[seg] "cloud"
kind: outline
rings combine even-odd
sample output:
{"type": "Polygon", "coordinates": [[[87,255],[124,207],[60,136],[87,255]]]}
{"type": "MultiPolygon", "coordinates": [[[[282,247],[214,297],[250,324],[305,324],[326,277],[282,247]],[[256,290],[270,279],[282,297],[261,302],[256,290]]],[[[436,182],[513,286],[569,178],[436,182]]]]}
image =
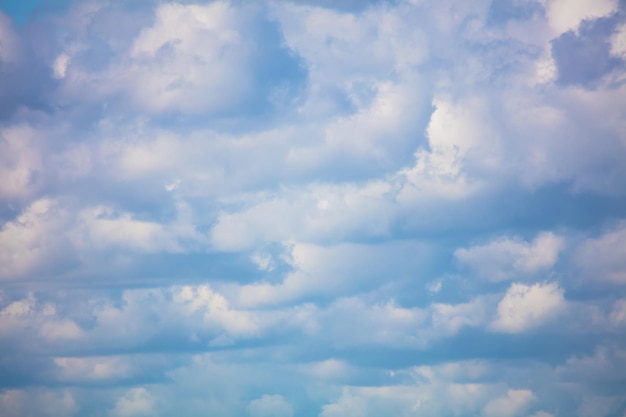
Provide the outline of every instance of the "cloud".
{"type": "Polygon", "coordinates": [[[284,303],[312,296],[325,296],[351,293],[355,290],[372,289],[386,281],[391,273],[398,280],[407,279],[418,274],[421,269],[429,266],[432,250],[427,246],[419,243],[389,242],[383,245],[346,244],[327,246],[299,243],[286,246],[285,260],[291,269],[280,283],[258,282],[234,288],[234,297],[240,305],[251,307],[284,303]]]}
{"type": "Polygon", "coordinates": [[[532,276],[538,273],[548,270],[554,266],[564,245],[564,239],[550,232],[545,232],[536,236],[532,242],[527,242],[519,238],[509,238],[503,237],[497,238],[484,245],[479,245],[468,248],[460,248],[455,251],[455,257],[461,262],[477,273],[480,278],[495,282],[509,280],[517,277],[532,276]]]}
{"type": "Polygon", "coordinates": [[[599,80],[620,78],[619,70],[623,63],[613,55],[610,39],[613,24],[608,21],[597,20],[583,24],[577,34],[569,31],[552,41],[552,55],[558,68],[558,82],[566,85],[577,84],[589,87],[597,84],[599,80]]]}
{"type": "Polygon", "coordinates": [[[244,311],[239,311],[230,309],[228,302],[223,296],[218,293],[214,293],[211,289],[206,286],[201,286],[195,289],[188,286],[174,290],[174,302],[183,306],[188,312],[192,314],[198,311],[204,312],[203,318],[206,323],[224,328],[228,334],[248,336],[257,334],[260,327],[254,315],[248,313],[244,311]]]}
{"type": "Polygon", "coordinates": [[[142,30],[131,46],[130,57],[132,61],[130,84],[133,97],[140,106],[150,111],[161,111],[171,109],[179,109],[186,112],[208,111],[231,106],[247,91],[246,80],[250,78],[243,70],[246,66],[246,53],[241,31],[245,26],[239,26],[237,11],[224,2],[216,2],[205,6],[197,5],[163,4],[155,12],[156,18],[153,26],[142,30]]]}
{"type": "Polygon", "coordinates": [[[588,0],[576,0],[572,2],[563,0],[544,0],[548,20],[555,34],[558,35],[571,30],[577,31],[581,22],[585,20],[595,19],[611,15],[613,13],[617,12],[618,8],[618,1],[614,0],[602,0],[598,1],[588,0]]]}
{"type": "Polygon", "coordinates": [[[52,67],[53,75],[56,78],[61,79],[66,76],[67,69],[69,64],[71,60],[67,54],[60,54],[55,60],[52,67]]]}
{"type": "MultiPolygon", "coordinates": [[[[408,416],[417,414],[425,416],[494,415],[518,415],[527,407],[534,394],[528,390],[515,390],[500,386],[473,381],[459,381],[454,378],[449,379],[441,375],[438,368],[422,367],[409,371],[416,379],[414,384],[402,384],[372,387],[360,387],[348,386],[343,388],[340,397],[336,402],[323,406],[320,417],[327,417],[344,415],[353,416],[375,416],[386,410],[398,416],[408,416]],[[501,411],[504,414],[493,414],[501,411]]],[[[465,369],[470,364],[458,364],[460,369],[465,369]]]]}
{"type": "Polygon", "coordinates": [[[610,314],[609,319],[613,324],[618,325],[622,325],[626,324],[626,300],[622,299],[615,302],[612,310],[610,314]]]}
{"type": "MultiPolygon", "coordinates": [[[[13,278],[31,272],[43,263],[48,254],[41,248],[50,247],[49,240],[53,240],[53,235],[57,234],[60,228],[57,222],[62,216],[57,212],[54,202],[48,199],[43,199],[35,202],[20,216],[14,221],[5,223],[0,232],[0,244],[3,250],[1,274],[4,279],[13,278]]],[[[59,257],[55,256],[53,248],[49,248],[53,255],[48,257],[53,265],[59,261],[59,257]]]]}
{"type": "Polygon", "coordinates": [[[622,283],[626,282],[626,265],[625,258],[626,226],[622,224],[618,224],[613,230],[610,230],[595,238],[584,240],[576,250],[576,264],[580,266],[587,277],[595,281],[604,282],[622,283]]]}
{"type": "Polygon", "coordinates": [[[150,415],[154,413],[154,400],[148,391],[143,388],[133,388],[117,400],[114,408],[110,414],[114,416],[124,417],[150,415]]]}
{"type": "Polygon", "coordinates": [[[0,407],[7,416],[27,415],[342,416],[475,416],[550,417],[624,414],[624,317],[626,133],[622,3],[615,0],[383,1],[217,1],[83,2],[71,0],[61,5],[43,5],[18,26],[13,6],[0,13],[0,391],[0,407]]]}
{"type": "Polygon", "coordinates": [[[251,417],[292,417],[294,413],[293,409],[289,403],[280,395],[267,395],[267,394],[250,402],[247,407],[248,413],[251,417]]]}
{"type": "Polygon", "coordinates": [[[538,326],[558,313],[565,307],[565,300],[563,296],[563,290],[555,283],[549,283],[529,285],[515,283],[510,286],[505,295],[498,305],[496,319],[491,323],[491,328],[496,331],[510,333],[518,333],[523,332],[538,326]]]}
{"type": "Polygon", "coordinates": [[[500,416],[504,417],[509,416],[515,416],[521,414],[534,397],[533,393],[528,390],[508,390],[506,396],[495,399],[486,404],[482,411],[482,415],[487,417],[494,416],[500,416]]]}
{"type": "MultiPolygon", "coordinates": [[[[75,99],[80,97],[80,89],[90,88],[97,98],[106,100],[119,95],[127,96],[137,109],[152,113],[179,111],[187,113],[214,112],[232,108],[249,94],[252,74],[245,70],[250,61],[250,49],[244,41],[249,25],[241,13],[224,1],[204,5],[162,4],[155,9],[153,26],[142,28],[131,41],[125,45],[118,44],[119,52],[102,70],[94,73],[84,58],[86,48],[78,42],[68,42],[65,51],[54,61],[55,77],[63,79],[62,91],[64,95],[75,99]]],[[[125,18],[119,7],[100,5],[90,12],[94,21],[100,16],[105,20],[112,14],[125,18]]],[[[114,28],[104,26],[104,36],[114,39],[114,28]]]]}
{"type": "Polygon", "coordinates": [[[0,405],[6,417],[15,417],[27,415],[35,415],[44,410],[52,417],[67,417],[75,415],[78,406],[74,397],[70,391],[66,390],[59,392],[53,390],[43,389],[32,389],[28,390],[18,389],[13,389],[0,392],[0,405]]]}
{"type": "Polygon", "coordinates": [[[0,11],[0,36],[3,40],[2,44],[0,47],[0,62],[5,64],[14,62],[18,57],[20,45],[19,44],[19,38],[14,31],[14,29],[10,18],[0,11]]]}
{"type": "Polygon", "coordinates": [[[0,196],[7,200],[24,198],[31,195],[37,191],[38,186],[41,182],[39,176],[42,170],[42,161],[39,151],[41,140],[36,131],[28,126],[12,126],[14,127],[0,129],[0,145],[3,157],[0,161],[0,172],[4,179],[0,186],[0,196]]]}
{"type": "Polygon", "coordinates": [[[89,357],[85,358],[67,357],[58,357],[54,359],[55,365],[59,367],[61,371],[61,379],[72,381],[84,381],[120,379],[128,376],[131,366],[130,362],[126,358],[114,357],[89,357]]]}
{"type": "Polygon", "coordinates": [[[611,38],[611,47],[610,51],[612,55],[621,57],[626,59],[626,43],[624,40],[626,36],[626,24],[621,24],[614,33],[611,38]]]}
{"type": "Polygon", "coordinates": [[[43,270],[63,276],[69,275],[87,264],[93,265],[94,259],[104,253],[127,251],[139,253],[176,253],[202,250],[208,243],[207,239],[197,231],[191,223],[193,220],[185,215],[184,204],[179,205],[181,216],[170,224],[164,224],[136,219],[128,213],[120,212],[111,207],[103,206],[85,207],[77,211],[66,202],[44,198],[31,203],[18,218],[4,224],[0,230],[0,248],[4,248],[0,259],[4,260],[0,269],[0,278],[7,280],[21,279],[39,273],[43,270]]]}

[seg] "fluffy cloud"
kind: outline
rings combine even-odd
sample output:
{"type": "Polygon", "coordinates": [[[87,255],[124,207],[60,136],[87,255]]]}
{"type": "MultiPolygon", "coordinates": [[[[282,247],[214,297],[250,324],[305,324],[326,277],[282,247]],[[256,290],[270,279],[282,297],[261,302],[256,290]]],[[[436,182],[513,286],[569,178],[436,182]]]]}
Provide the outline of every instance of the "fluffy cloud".
{"type": "Polygon", "coordinates": [[[553,267],[557,260],[564,243],[563,239],[550,232],[539,234],[531,243],[518,238],[511,239],[504,237],[495,239],[484,245],[480,245],[467,248],[460,248],[455,251],[455,257],[474,271],[484,279],[495,282],[507,280],[520,276],[531,275],[548,270],[553,267]]]}
{"type": "Polygon", "coordinates": [[[280,395],[263,395],[262,397],[251,401],[247,408],[248,412],[251,417],[268,417],[272,416],[281,417],[292,417],[294,414],[293,409],[285,399],[280,395]]]}
{"type": "Polygon", "coordinates": [[[52,417],[67,417],[75,415],[78,409],[75,398],[70,391],[64,390],[60,392],[56,392],[52,390],[40,389],[23,390],[19,389],[11,389],[0,393],[0,407],[2,407],[3,415],[10,417],[14,417],[28,415],[36,415],[44,410],[52,417]]]}
{"type": "Polygon", "coordinates": [[[547,15],[550,25],[557,35],[570,30],[576,31],[582,21],[595,19],[611,15],[613,13],[617,12],[618,8],[618,2],[614,0],[603,0],[599,1],[585,0],[566,1],[562,0],[542,0],[546,8],[547,15]]]}
{"type": "MultiPolygon", "coordinates": [[[[415,384],[403,384],[374,387],[344,387],[338,400],[323,407],[320,417],[347,415],[375,416],[386,410],[398,416],[411,416],[417,414],[427,416],[498,415],[519,416],[529,405],[534,396],[532,392],[526,389],[516,390],[492,384],[476,381],[474,376],[464,381],[457,379],[459,376],[446,376],[446,371],[437,367],[420,367],[410,370],[404,370],[415,377],[415,384]]],[[[457,368],[463,370],[472,369],[472,364],[456,363],[457,368]]]]}
{"type": "Polygon", "coordinates": [[[583,270],[589,278],[595,281],[607,281],[617,283],[622,283],[626,282],[626,244],[626,226],[620,224],[612,230],[608,231],[596,238],[592,238],[585,241],[576,249],[576,262],[583,270]]]}
{"type": "Polygon", "coordinates": [[[563,296],[563,290],[555,283],[535,284],[530,286],[518,283],[514,283],[510,287],[498,305],[497,311],[497,315],[491,326],[496,331],[511,333],[519,333],[540,325],[545,321],[551,318],[557,313],[565,307],[565,300],[563,296]]]}
{"type": "Polygon", "coordinates": [[[0,410],[12,415],[218,416],[509,416],[513,417],[616,416],[624,414],[624,300],[626,136],[624,67],[624,5],[617,0],[343,1],[236,2],[232,1],[72,2],[56,7],[42,6],[30,16],[17,16],[16,5],[6,5],[0,13],[0,331],[0,410]]]}
{"type": "Polygon", "coordinates": [[[237,10],[224,2],[216,2],[205,6],[196,5],[166,4],[159,6],[156,12],[156,20],[153,26],[142,30],[131,46],[132,75],[128,85],[132,87],[133,97],[141,107],[153,111],[177,109],[187,112],[211,111],[230,106],[239,100],[249,87],[246,82],[250,76],[244,72],[246,67],[246,47],[242,31],[246,24],[237,20],[237,10]]]}
{"type": "Polygon", "coordinates": [[[384,245],[370,245],[344,244],[333,246],[324,246],[299,243],[287,246],[286,261],[292,270],[286,275],[281,283],[255,283],[233,288],[234,296],[242,306],[254,306],[281,303],[309,296],[321,295],[325,296],[351,293],[356,290],[372,289],[388,280],[391,274],[398,280],[407,279],[418,274],[421,269],[426,268],[431,263],[432,249],[420,243],[390,242],[384,245]]]}
{"type": "Polygon", "coordinates": [[[133,388],[121,397],[120,397],[111,413],[113,416],[120,417],[142,416],[147,415],[152,415],[154,412],[154,400],[147,390],[143,388],[133,388]]]}
{"type": "Polygon", "coordinates": [[[0,160],[0,174],[3,178],[0,187],[0,197],[7,200],[24,198],[33,194],[37,189],[42,180],[38,177],[42,170],[42,162],[39,150],[41,140],[34,129],[27,126],[13,126],[8,128],[0,129],[0,149],[3,156],[0,160]]]}
{"type": "Polygon", "coordinates": [[[482,415],[487,417],[494,416],[513,416],[520,415],[528,405],[534,396],[532,392],[528,390],[508,390],[506,396],[495,399],[486,404],[482,411],[482,415]]]}
{"type": "Polygon", "coordinates": [[[168,225],[133,218],[129,213],[120,213],[112,208],[104,206],[86,207],[77,212],[65,202],[51,199],[42,199],[32,202],[16,220],[5,223],[0,231],[0,246],[3,250],[0,279],[22,279],[45,270],[64,276],[94,261],[94,257],[108,251],[118,252],[127,250],[142,253],[177,253],[185,251],[189,244],[199,250],[208,243],[207,239],[194,228],[191,219],[182,215],[179,219],[168,225]]]}
{"type": "MultiPolygon", "coordinates": [[[[230,110],[249,95],[253,76],[248,69],[252,62],[253,47],[244,40],[253,33],[251,23],[244,12],[226,2],[216,2],[204,5],[164,4],[158,6],[154,12],[154,21],[151,26],[129,31],[136,36],[129,44],[111,43],[115,38],[115,28],[106,26],[108,19],[122,21],[126,19],[119,7],[94,3],[92,10],[81,10],[91,14],[90,19],[97,21],[99,16],[104,22],[104,35],[119,55],[109,60],[108,64],[95,73],[85,58],[89,52],[88,47],[78,40],[65,44],[65,51],[54,60],[53,69],[56,78],[62,79],[62,93],[77,100],[82,89],[88,88],[94,92],[93,98],[105,100],[121,95],[126,96],[139,110],[158,113],[170,111],[179,111],[187,113],[216,112],[230,110]]],[[[88,33],[90,29],[86,26],[80,29],[88,33]]],[[[132,27],[130,22],[123,22],[132,27]]]]}

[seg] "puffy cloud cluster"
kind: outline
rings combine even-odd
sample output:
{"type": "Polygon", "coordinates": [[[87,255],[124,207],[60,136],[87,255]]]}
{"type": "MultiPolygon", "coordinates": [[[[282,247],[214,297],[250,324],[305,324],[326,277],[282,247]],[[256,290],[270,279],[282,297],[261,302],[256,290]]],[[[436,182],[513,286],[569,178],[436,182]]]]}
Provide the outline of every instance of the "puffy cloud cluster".
{"type": "Polygon", "coordinates": [[[0,5],[0,414],[10,416],[292,416],[623,417],[625,409],[626,261],[626,56],[624,3],[616,0],[342,1],[183,1],[111,2],[95,0],[38,5],[28,19],[0,5]]]}

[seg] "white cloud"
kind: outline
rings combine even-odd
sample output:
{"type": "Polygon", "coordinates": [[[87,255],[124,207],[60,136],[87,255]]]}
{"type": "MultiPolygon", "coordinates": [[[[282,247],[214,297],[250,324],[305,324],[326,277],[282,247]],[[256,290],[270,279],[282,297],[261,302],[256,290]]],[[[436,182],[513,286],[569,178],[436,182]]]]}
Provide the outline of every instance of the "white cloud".
{"type": "Polygon", "coordinates": [[[546,48],[543,55],[538,59],[535,65],[536,70],[534,82],[541,84],[548,84],[554,82],[558,77],[558,70],[555,62],[551,52],[551,48],[546,48]]]}
{"type": "MultiPolygon", "coordinates": [[[[0,409],[7,415],[88,414],[106,409],[113,415],[291,416],[312,409],[324,416],[475,416],[556,417],[607,413],[603,403],[623,404],[623,398],[604,392],[623,379],[624,352],[609,345],[586,357],[580,351],[622,339],[626,308],[619,286],[626,282],[624,223],[580,243],[564,256],[566,236],[580,236],[619,215],[626,176],[626,86],[617,82],[619,71],[594,81],[594,88],[563,84],[550,46],[555,37],[616,9],[614,0],[545,0],[545,14],[535,1],[421,1],[380,2],[295,0],[288,2],[83,2],[52,12],[42,9],[35,20],[16,31],[0,11],[0,86],[0,197],[0,278],[8,287],[0,295],[0,344],[8,359],[0,362],[3,384],[64,385],[69,389],[6,389],[0,393],[0,409]],[[562,310],[567,321],[553,322],[565,337],[526,345],[536,334],[519,334],[548,323],[562,310]],[[577,204],[560,217],[551,202],[562,197],[577,204]],[[524,359],[506,349],[514,339],[524,342],[524,359]],[[486,294],[509,281],[516,282],[503,294],[486,294]],[[560,283],[531,284],[548,276],[561,276],[560,283]],[[585,301],[565,301],[569,292],[584,293],[585,301]],[[538,226],[563,232],[527,235],[538,226]],[[468,268],[470,276],[458,275],[454,261],[468,268]],[[133,380],[149,386],[114,388],[133,380]],[[466,362],[449,362],[450,357],[471,357],[466,362]],[[514,229],[525,238],[505,234],[514,229]]],[[[604,34],[615,59],[623,55],[621,21],[614,34],[604,34]]]]}
{"type": "Polygon", "coordinates": [[[608,344],[599,344],[592,354],[581,354],[568,358],[564,364],[556,368],[556,372],[562,380],[584,386],[592,387],[600,381],[604,381],[609,384],[622,380],[626,375],[626,350],[622,347],[618,345],[608,344]]]}
{"type": "Polygon", "coordinates": [[[577,411],[577,417],[605,417],[609,415],[613,415],[620,405],[620,398],[611,396],[595,395],[590,395],[584,397],[577,411]]]}
{"type": "Polygon", "coordinates": [[[146,416],[154,414],[155,399],[153,397],[146,389],[142,387],[132,388],[117,400],[114,408],[111,413],[112,416],[119,417],[146,416]]]}
{"type": "Polygon", "coordinates": [[[294,414],[293,407],[280,395],[267,395],[267,394],[250,402],[247,407],[248,414],[252,417],[292,417],[294,414]]]}
{"type": "MultiPolygon", "coordinates": [[[[518,416],[533,398],[532,391],[523,389],[518,390],[508,389],[504,386],[450,379],[440,376],[438,367],[421,367],[413,371],[416,380],[414,385],[404,384],[369,387],[344,386],[340,397],[334,402],[323,406],[320,417],[371,417],[383,415],[408,416],[418,415],[428,417],[476,415],[492,416],[518,416]]],[[[462,369],[469,364],[458,364],[462,369]]]]}
{"type": "Polygon", "coordinates": [[[542,324],[562,310],[565,306],[565,300],[563,296],[563,290],[555,283],[535,284],[531,286],[515,283],[510,286],[505,295],[498,305],[496,318],[491,324],[491,328],[495,331],[507,333],[520,333],[542,324]]]}
{"type": "Polygon", "coordinates": [[[11,340],[11,336],[20,335],[16,338],[17,342],[26,345],[33,342],[45,346],[59,346],[69,342],[78,343],[85,340],[86,332],[73,320],[58,314],[54,305],[40,303],[31,293],[27,297],[13,301],[0,310],[0,339],[7,341],[11,340]]]}
{"type": "Polygon", "coordinates": [[[626,325],[626,299],[622,299],[615,302],[613,306],[612,310],[609,315],[609,321],[613,324],[618,326],[622,325],[626,325]]]}
{"type": "Polygon", "coordinates": [[[457,249],[454,254],[457,259],[474,271],[482,278],[494,282],[503,281],[526,275],[533,275],[548,270],[554,266],[558,259],[559,254],[564,246],[564,239],[550,232],[545,232],[537,235],[531,243],[516,237],[512,238],[502,237],[494,239],[483,245],[457,249]]]}
{"type": "Polygon", "coordinates": [[[306,364],[301,366],[303,373],[308,377],[312,377],[327,382],[344,379],[349,375],[354,372],[354,368],[344,361],[336,359],[327,359],[325,360],[306,364]]]}
{"type": "Polygon", "coordinates": [[[612,36],[611,39],[611,54],[619,57],[626,58],[626,22],[625,24],[620,25],[612,36]]]}
{"type": "Polygon", "coordinates": [[[71,59],[69,55],[65,54],[60,54],[54,61],[52,66],[53,76],[58,79],[65,78],[67,70],[67,68],[70,63],[71,59]]]}
{"type": "Polygon", "coordinates": [[[519,415],[527,408],[529,404],[534,398],[532,391],[528,390],[514,390],[510,389],[504,397],[497,398],[486,404],[482,411],[482,415],[486,417],[511,417],[519,415]]]}
{"type": "Polygon", "coordinates": [[[203,318],[206,323],[222,329],[229,335],[238,336],[254,336],[260,331],[260,325],[254,315],[245,311],[235,310],[231,309],[227,300],[221,294],[213,292],[208,286],[204,285],[195,288],[188,286],[173,289],[173,298],[174,302],[181,305],[191,313],[198,311],[203,313],[203,318]]]}
{"type": "Polygon", "coordinates": [[[78,212],[65,201],[44,198],[35,201],[13,220],[6,222],[0,230],[0,279],[19,279],[36,274],[45,269],[47,274],[57,274],[62,276],[82,267],[88,268],[82,272],[93,272],[97,266],[96,257],[104,251],[119,251],[127,250],[143,253],[153,253],[164,252],[177,253],[202,250],[208,243],[207,238],[197,231],[192,219],[188,214],[184,203],[178,203],[178,217],[170,223],[165,224],[137,219],[131,214],[117,211],[107,206],[85,207],[78,212]]]}
{"type": "Polygon", "coordinates": [[[344,13],[317,7],[302,7],[286,3],[275,5],[274,11],[280,22],[288,46],[304,58],[308,65],[312,84],[333,84],[346,85],[349,80],[374,78],[392,69],[403,71],[424,61],[429,52],[421,31],[410,24],[397,10],[372,7],[359,14],[344,13]],[[367,47],[370,53],[364,54],[358,52],[367,47]]]}
{"type": "MultiPolygon", "coordinates": [[[[160,4],[156,9],[152,26],[144,27],[130,43],[121,47],[115,39],[116,25],[102,26],[102,32],[97,35],[110,38],[110,46],[116,45],[117,56],[103,70],[95,71],[74,58],[71,71],[60,71],[67,68],[68,59],[55,63],[55,76],[64,80],[62,91],[66,97],[81,100],[106,99],[119,94],[129,97],[137,109],[147,112],[179,111],[194,114],[232,109],[251,92],[252,75],[250,68],[253,49],[246,39],[250,39],[252,24],[248,22],[244,8],[235,8],[223,0],[204,5],[187,5],[175,3],[160,4]],[[80,92],[89,87],[93,97],[83,97],[80,92]]],[[[94,10],[87,8],[73,10],[76,18],[84,20],[96,20],[100,15],[104,21],[109,13],[124,13],[111,5],[98,7],[94,10]]],[[[66,44],[67,51],[84,52],[85,47],[80,40],[66,44]]],[[[76,30],[87,32],[86,26],[76,30]]],[[[118,20],[124,21],[125,17],[121,15],[118,20]]]]}
{"type": "Polygon", "coordinates": [[[329,246],[298,243],[285,246],[285,260],[293,269],[285,275],[282,282],[276,284],[257,282],[232,288],[233,296],[237,303],[246,307],[251,307],[289,302],[304,297],[314,295],[337,296],[341,294],[348,294],[355,290],[373,288],[388,280],[391,275],[396,279],[404,279],[419,274],[420,267],[428,265],[430,261],[431,251],[429,247],[418,242],[389,242],[383,245],[352,244],[328,245],[329,246]]]}
{"type": "Polygon", "coordinates": [[[0,44],[0,62],[7,63],[12,63],[19,59],[21,54],[20,47],[20,41],[14,30],[11,20],[3,11],[0,11],[0,38],[2,41],[0,44]]]}
{"type": "Polygon", "coordinates": [[[432,319],[433,329],[447,335],[454,335],[464,327],[475,327],[484,324],[487,319],[487,308],[485,300],[481,299],[475,299],[469,302],[455,305],[438,303],[433,304],[430,308],[432,311],[432,319]]]}
{"type": "Polygon", "coordinates": [[[587,278],[594,281],[618,283],[626,283],[626,224],[620,223],[612,230],[606,232],[598,237],[585,240],[575,249],[575,262],[582,270],[587,278]]]}
{"type": "MultiPolygon", "coordinates": [[[[500,142],[499,134],[489,126],[487,103],[480,99],[472,99],[457,103],[453,102],[449,99],[435,98],[433,102],[434,109],[427,130],[431,153],[440,154],[448,159],[458,158],[462,160],[469,156],[480,160],[483,165],[497,168],[500,142]]],[[[453,175],[458,172],[450,171],[444,173],[453,175]]]]}
{"type": "Polygon", "coordinates": [[[107,207],[94,207],[83,210],[78,216],[78,222],[71,236],[78,246],[97,249],[115,248],[135,250],[141,252],[181,252],[185,251],[182,241],[187,240],[192,242],[197,241],[201,242],[202,238],[191,225],[177,224],[164,225],[155,222],[139,220],[127,213],[119,214],[107,207]]]}
{"type": "Polygon", "coordinates": [[[569,30],[577,31],[580,24],[583,20],[590,19],[595,19],[611,15],[618,10],[618,0],[542,0],[545,5],[547,13],[547,17],[554,32],[555,37],[569,30]]]}
{"type": "Polygon", "coordinates": [[[554,417],[554,414],[548,413],[544,411],[539,411],[535,413],[534,413],[528,417],[554,417]]]}
{"type": "Polygon", "coordinates": [[[43,170],[42,156],[39,150],[43,148],[41,136],[36,130],[26,125],[19,125],[10,127],[0,128],[0,175],[3,179],[0,183],[0,198],[9,200],[18,199],[23,199],[32,195],[37,191],[41,183],[40,175],[43,170]]]}
{"type": "Polygon", "coordinates": [[[61,236],[68,219],[67,212],[52,199],[41,199],[34,202],[23,211],[15,220],[5,223],[0,230],[0,279],[15,279],[24,277],[31,273],[39,271],[45,266],[48,270],[53,270],[72,256],[67,252],[72,249],[68,246],[64,248],[58,247],[60,243],[67,245],[67,241],[61,236]]]}
{"type": "Polygon", "coordinates": [[[51,417],[70,417],[76,415],[78,408],[75,397],[70,390],[41,389],[33,388],[27,389],[12,389],[4,390],[0,395],[0,407],[3,417],[18,417],[42,415],[43,413],[51,417]]]}
{"type": "Polygon", "coordinates": [[[387,236],[392,208],[389,183],[376,182],[360,187],[348,184],[342,185],[316,185],[305,188],[285,190],[277,196],[272,195],[268,196],[261,195],[251,206],[237,212],[224,212],[220,214],[211,234],[216,250],[242,250],[269,242],[287,242],[292,241],[312,243],[330,243],[342,240],[351,235],[380,236],[387,236]]]}
{"type": "Polygon", "coordinates": [[[499,133],[490,127],[485,102],[479,99],[456,103],[444,98],[435,98],[433,105],[435,109],[431,116],[426,132],[430,150],[420,149],[415,153],[416,162],[414,166],[400,172],[408,180],[399,197],[403,199],[418,200],[426,198],[441,197],[452,200],[461,200],[477,192],[481,188],[480,180],[468,177],[468,167],[473,167],[479,171],[488,172],[499,166],[499,133]]]}
{"type": "Polygon", "coordinates": [[[59,368],[62,380],[73,382],[76,381],[97,381],[128,377],[131,371],[131,363],[128,357],[120,357],[113,356],[109,357],[57,357],[53,359],[55,365],[59,368]]]}
{"type": "Polygon", "coordinates": [[[226,108],[237,102],[248,89],[249,76],[246,72],[246,45],[241,31],[246,23],[238,21],[237,10],[225,2],[215,2],[208,5],[197,5],[165,4],[158,7],[154,26],[143,30],[134,41],[131,52],[133,63],[131,67],[132,80],[129,85],[132,89],[134,98],[143,108],[153,111],[176,109],[192,113],[226,108]]]}
{"type": "Polygon", "coordinates": [[[371,346],[387,347],[392,349],[411,348],[427,350],[434,344],[455,336],[463,329],[469,327],[480,327],[487,323],[491,300],[483,297],[474,299],[466,303],[451,304],[435,303],[422,308],[401,306],[393,300],[380,301],[372,305],[368,304],[365,297],[352,296],[338,299],[325,309],[318,309],[300,325],[305,332],[330,344],[336,348],[344,349],[361,348],[371,346]]]}

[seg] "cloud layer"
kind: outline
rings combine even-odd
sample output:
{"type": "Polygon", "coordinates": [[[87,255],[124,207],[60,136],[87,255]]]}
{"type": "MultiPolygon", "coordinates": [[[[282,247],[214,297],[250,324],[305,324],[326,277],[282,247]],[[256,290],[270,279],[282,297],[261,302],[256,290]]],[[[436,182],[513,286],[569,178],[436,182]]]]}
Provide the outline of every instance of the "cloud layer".
{"type": "Polygon", "coordinates": [[[98,1],[34,2],[27,18],[15,8],[0,9],[0,412],[1,416],[278,416],[624,417],[626,410],[626,82],[626,9],[618,0],[344,1],[148,1],[139,3],[98,1]]]}

